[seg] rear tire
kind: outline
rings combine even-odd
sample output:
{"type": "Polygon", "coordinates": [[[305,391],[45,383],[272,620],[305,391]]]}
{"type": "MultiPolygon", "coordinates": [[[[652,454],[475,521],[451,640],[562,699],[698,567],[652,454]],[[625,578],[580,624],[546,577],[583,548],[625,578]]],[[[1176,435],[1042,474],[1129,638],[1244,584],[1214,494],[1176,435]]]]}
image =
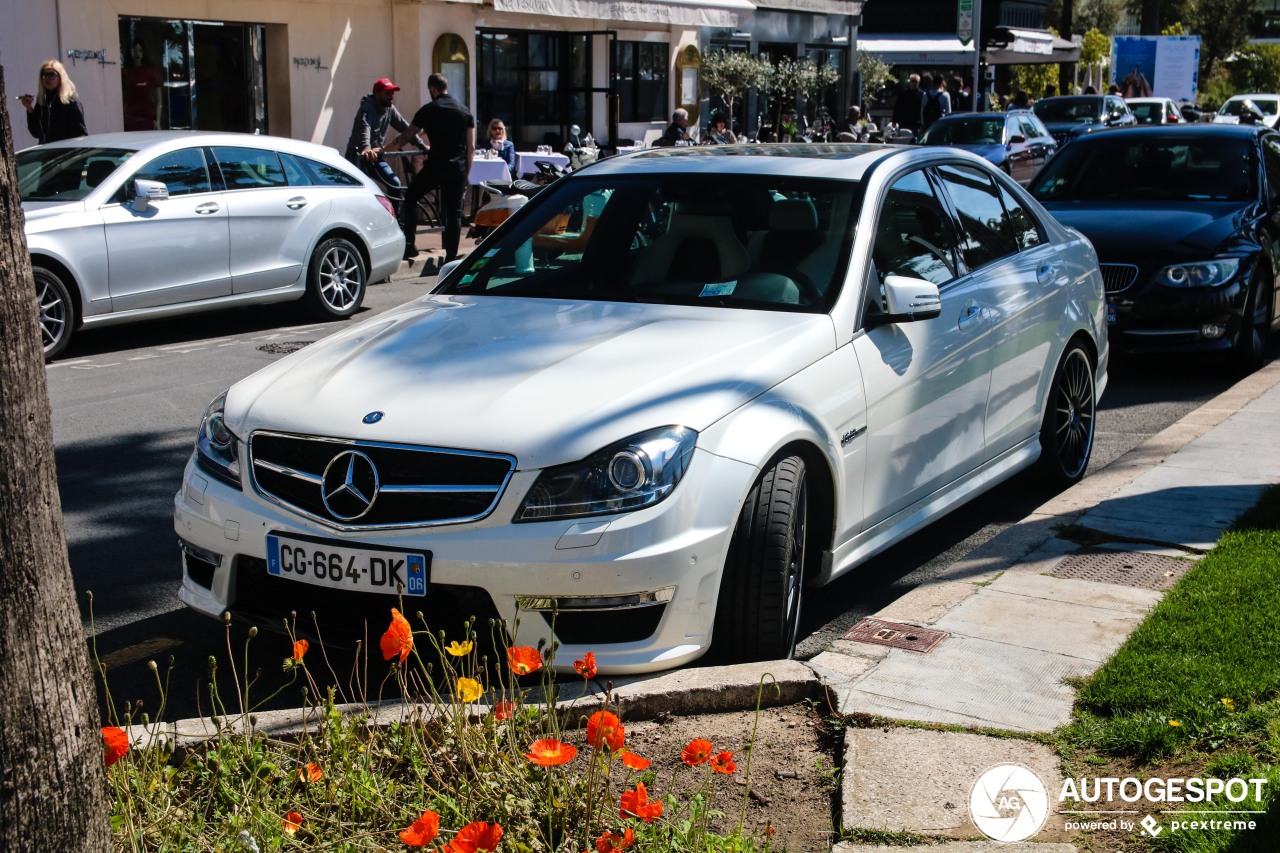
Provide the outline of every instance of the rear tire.
{"type": "Polygon", "coordinates": [[[45,362],[50,361],[63,353],[69,344],[76,327],[76,306],[69,289],[58,274],[45,267],[33,265],[33,275],[39,308],[39,323],[45,362]]]}
{"type": "Polygon", "coordinates": [[[786,457],[764,472],[753,487],[741,511],[730,546],[720,586],[712,647],[719,658],[735,661],[767,660],[791,657],[797,641],[804,575],[808,516],[808,492],[805,463],[799,456],[786,457]]]}
{"type": "Polygon", "coordinates": [[[1045,478],[1055,487],[1066,487],[1079,481],[1083,476],[1089,461],[1093,444],[1096,400],[1094,368],[1089,354],[1080,343],[1072,343],[1061,359],[1051,385],[1040,435],[1041,454],[1040,465],[1045,478]]]}
{"type": "Polygon", "coordinates": [[[307,301],[312,312],[323,320],[335,320],[350,317],[359,309],[365,294],[367,283],[367,276],[362,258],[358,250],[350,241],[340,237],[333,237],[323,241],[314,250],[308,272],[307,301]]]}

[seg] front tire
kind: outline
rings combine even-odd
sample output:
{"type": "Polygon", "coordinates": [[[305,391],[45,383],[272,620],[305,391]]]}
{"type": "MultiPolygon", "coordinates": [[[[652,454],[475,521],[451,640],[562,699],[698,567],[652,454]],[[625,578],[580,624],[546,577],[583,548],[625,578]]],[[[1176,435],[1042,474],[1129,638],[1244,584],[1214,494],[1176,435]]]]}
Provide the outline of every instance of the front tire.
{"type": "Polygon", "coordinates": [[[33,275],[39,307],[39,323],[45,362],[49,361],[62,354],[69,344],[76,327],[76,307],[68,287],[57,273],[45,267],[33,265],[33,275]]]}
{"type": "Polygon", "coordinates": [[[1252,373],[1261,367],[1265,357],[1270,329],[1270,305],[1261,294],[1266,276],[1259,276],[1257,281],[1251,282],[1250,290],[1241,322],[1241,326],[1236,342],[1231,351],[1231,358],[1237,368],[1244,373],[1252,373]]]}
{"type": "Polygon", "coordinates": [[[764,472],[753,487],[741,511],[730,546],[720,586],[712,647],[719,658],[734,661],[747,661],[789,658],[794,651],[798,634],[805,565],[808,516],[808,492],[805,461],[797,456],[786,457],[764,472]]]}
{"type": "Polygon", "coordinates": [[[1051,385],[1040,436],[1041,454],[1041,471],[1053,486],[1064,487],[1077,483],[1083,476],[1089,461],[1093,444],[1096,400],[1094,366],[1088,353],[1080,343],[1072,343],[1061,359],[1051,385]]]}
{"type": "Polygon", "coordinates": [[[350,241],[340,237],[332,237],[321,242],[314,250],[308,272],[307,300],[312,313],[325,320],[335,320],[350,317],[359,309],[365,294],[367,283],[367,275],[362,258],[358,250],[350,241]]]}

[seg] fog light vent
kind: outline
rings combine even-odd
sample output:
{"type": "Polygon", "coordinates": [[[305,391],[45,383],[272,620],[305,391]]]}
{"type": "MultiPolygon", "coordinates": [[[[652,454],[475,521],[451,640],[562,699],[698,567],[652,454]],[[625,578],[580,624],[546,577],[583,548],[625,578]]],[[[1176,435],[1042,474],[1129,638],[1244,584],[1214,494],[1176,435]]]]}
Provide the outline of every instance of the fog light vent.
{"type": "Polygon", "coordinates": [[[1226,334],[1226,327],[1221,324],[1207,323],[1201,326],[1201,334],[1205,339],[1214,340],[1221,338],[1226,334]]]}

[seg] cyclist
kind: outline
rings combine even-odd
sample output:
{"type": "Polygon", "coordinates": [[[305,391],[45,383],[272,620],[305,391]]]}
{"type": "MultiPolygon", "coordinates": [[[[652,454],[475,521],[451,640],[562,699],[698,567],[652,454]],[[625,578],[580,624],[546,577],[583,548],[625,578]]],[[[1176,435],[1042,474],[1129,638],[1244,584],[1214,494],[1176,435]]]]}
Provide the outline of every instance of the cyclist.
{"type": "MultiPolygon", "coordinates": [[[[383,157],[386,136],[389,126],[402,133],[411,127],[394,105],[394,93],[400,90],[390,79],[382,78],[373,83],[372,93],[363,97],[354,120],[352,131],[345,155],[347,159],[363,169],[390,190],[388,194],[399,213],[399,204],[404,195],[402,182],[383,157]]],[[[421,148],[425,147],[416,136],[409,140],[421,148]]]]}

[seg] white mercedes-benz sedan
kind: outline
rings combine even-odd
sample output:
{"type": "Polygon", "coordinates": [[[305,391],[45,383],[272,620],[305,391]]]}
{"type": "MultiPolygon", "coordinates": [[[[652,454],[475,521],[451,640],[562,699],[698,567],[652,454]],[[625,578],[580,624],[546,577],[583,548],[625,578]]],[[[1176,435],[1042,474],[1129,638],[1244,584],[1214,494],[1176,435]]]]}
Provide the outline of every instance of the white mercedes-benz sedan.
{"type": "Polygon", "coordinates": [[[398,268],[405,242],[391,205],[372,182],[330,148],[288,139],[247,134],[161,131],[91,135],[27,149],[17,154],[18,180],[38,299],[46,360],[64,352],[77,328],[245,305],[305,299],[313,315],[325,320],[348,317],[360,308],[368,282],[384,279],[398,268]]]}
{"type": "Polygon", "coordinates": [[[1089,241],[1058,224],[1012,180],[972,154],[953,149],[832,144],[726,146],[651,150],[601,161],[545,188],[461,262],[445,268],[433,293],[330,337],[239,382],[210,404],[175,501],[183,567],[180,598],[196,611],[278,627],[294,611],[300,633],[313,631],[312,612],[324,638],[381,636],[394,606],[455,637],[463,619],[499,625],[520,644],[557,643],[561,663],[593,650],[603,673],[634,673],[678,666],[712,652],[720,660],[782,658],[794,651],[804,588],[826,584],[956,506],[1034,463],[1060,485],[1079,480],[1088,462],[1108,362],[1104,285],[1089,241]]]}

